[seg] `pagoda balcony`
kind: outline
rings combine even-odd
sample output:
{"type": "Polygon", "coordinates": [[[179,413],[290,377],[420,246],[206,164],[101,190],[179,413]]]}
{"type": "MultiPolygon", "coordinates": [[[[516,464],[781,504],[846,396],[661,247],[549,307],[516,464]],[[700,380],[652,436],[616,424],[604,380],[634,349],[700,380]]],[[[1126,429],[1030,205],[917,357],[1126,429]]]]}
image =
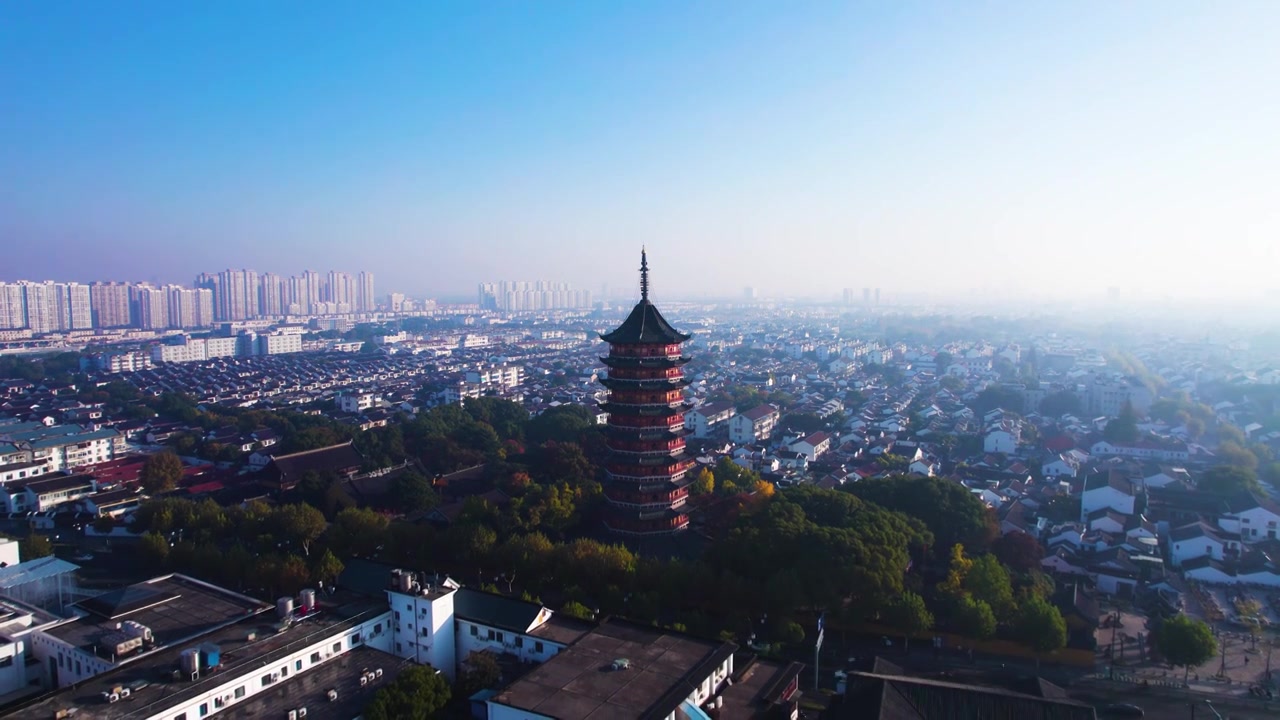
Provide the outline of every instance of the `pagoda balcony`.
{"type": "Polygon", "coordinates": [[[628,442],[622,439],[612,439],[606,443],[610,450],[617,453],[676,456],[686,448],[683,439],[656,440],[633,442],[628,442]]]}
{"type": "MultiPolygon", "coordinates": [[[[691,408],[692,404],[686,401],[641,403],[617,402],[611,400],[600,405],[601,410],[612,415],[644,415],[648,416],[661,415],[668,418],[675,413],[680,413],[691,408]]],[[[679,421],[683,424],[683,417],[679,421]]]]}
{"type": "Polygon", "coordinates": [[[606,426],[606,433],[609,438],[631,441],[655,441],[680,439],[688,436],[692,432],[683,426],[683,424],[648,428],[636,428],[624,426],[610,425],[606,426]]]}
{"type": "Polygon", "coordinates": [[[612,343],[609,357],[640,358],[661,358],[668,359],[672,357],[679,357],[681,353],[680,343],[646,344],[612,343]]]}
{"type": "MultiPolygon", "coordinates": [[[[684,420],[682,416],[673,414],[665,417],[657,417],[626,415],[611,415],[607,427],[611,429],[632,430],[643,430],[647,431],[658,430],[673,432],[684,429],[684,420]]],[[[602,404],[601,409],[605,409],[602,404]]]]}
{"type": "Polygon", "coordinates": [[[608,529],[616,533],[635,536],[672,534],[687,529],[689,522],[687,515],[680,514],[674,517],[651,520],[644,520],[621,517],[607,519],[605,524],[608,529]]]}
{"type": "Polygon", "coordinates": [[[606,489],[613,488],[615,492],[624,493],[641,494],[652,493],[657,494],[670,492],[689,487],[695,481],[686,474],[678,478],[651,478],[634,480],[620,477],[612,477],[606,485],[606,489]]]}
{"type": "Polygon", "coordinates": [[[601,362],[607,366],[613,368],[665,368],[684,365],[691,361],[691,357],[678,354],[653,357],[632,357],[612,355],[600,357],[601,362]]]}
{"type": "Polygon", "coordinates": [[[608,502],[616,506],[641,510],[658,509],[671,509],[679,507],[686,503],[689,491],[686,486],[669,492],[649,493],[640,493],[623,492],[611,487],[605,489],[605,496],[608,502]]]}
{"type": "Polygon", "coordinates": [[[599,379],[600,384],[612,390],[633,391],[659,391],[671,389],[681,389],[688,386],[692,382],[682,377],[666,378],[619,378],[611,376],[599,379]]]}
{"type": "Polygon", "coordinates": [[[671,480],[675,480],[687,473],[697,463],[691,459],[672,464],[664,457],[662,466],[654,467],[646,467],[642,465],[633,465],[611,464],[605,467],[612,478],[624,480],[637,480],[641,481],[661,478],[671,480]]]}
{"type": "Polygon", "coordinates": [[[683,379],[683,371],[679,368],[674,367],[666,368],[628,368],[616,368],[608,374],[609,379],[620,380],[645,380],[668,379],[683,379]]]}

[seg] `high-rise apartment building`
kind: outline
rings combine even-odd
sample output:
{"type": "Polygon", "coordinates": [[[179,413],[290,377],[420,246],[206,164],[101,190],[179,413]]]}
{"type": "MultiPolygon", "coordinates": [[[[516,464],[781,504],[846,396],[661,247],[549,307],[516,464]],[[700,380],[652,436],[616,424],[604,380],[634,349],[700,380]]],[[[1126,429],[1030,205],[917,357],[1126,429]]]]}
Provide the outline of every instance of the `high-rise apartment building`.
{"type": "Polygon", "coordinates": [[[55,283],[56,300],[58,304],[59,330],[84,330],[92,328],[91,296],[89,286],[81,283],[55,283]]]}
{"type": "Polygon", "coordinates": [[[214,279],[213,285],[215,312],[216,319],[223,321],[234,321],[252,319],[259,316],[258,274],[252,270],[228,270],[219,273],[214,279]]]}
{"type": "Polygon", "coordinates": [[[572,309],[589,309],[591,305],[591,291],[575,290],[567,283],[511,281],[503,281],[496,283],[481,283],[478,289],[478,301],[481,308],[513,312],[572,309]]]}
{"type": "Polygon", "coordinates": [[[26,325],[34,334],[57,332],[60,328],[58,312],[60,307],[57,298],[57,290],[53,282],[36,283],[24,281],[22,284],[27,316],[26,325]]]}
{"type": "Polygon", "coordinates": [[[90,296],[91,322],[95,328],[118,328],[132,325],[130,306],[130,284],[113,282],[106,283],[99,282],[89,285],[90,296]]]}
{"type": "Polygon", "coordinates": [[[356,282],[356,297],[354,303],[354,308],[356,312],[366,313],[376,311],[376,306],[374,288],[374,277],[372,273],[368,272],[361,272],[357,275],[356,282]]]}
{"type": "Polygon", "coordinates": [[[286,299],[287,293],[284,281],[280,276],[272,273],[264,273],[260,278],[258,291],[259,295],[259,309],[263,316],[276,317],[286,314],[286,299]]]}
{"type": "Polygon", "coordinates": [[[134,287],[133,291],[135,312],[138,327],[149,330],[163,330],[169,328],[169,307],[168,294],[166,290],[142,284],[134,287]]]}
{"type": "Polygon", "coordinates": [[[23,285],[0,282],[0,329],[18,329],[26,327],[26,311],[24,290],[23,285]]]}

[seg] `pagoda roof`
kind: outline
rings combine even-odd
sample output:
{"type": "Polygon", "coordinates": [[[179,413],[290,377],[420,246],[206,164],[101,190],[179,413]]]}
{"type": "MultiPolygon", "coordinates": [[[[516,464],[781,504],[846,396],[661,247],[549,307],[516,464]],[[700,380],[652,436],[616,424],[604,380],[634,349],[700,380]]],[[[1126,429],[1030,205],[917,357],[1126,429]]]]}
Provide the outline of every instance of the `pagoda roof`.
{"type": "Polygon", "coordinates": [[[638,302],[629,315],[620,326],[611,332],[601,335],[602,339],[611,344],[675,344],[687,341],[691,336],[677,331],[666,321],[658,310],[648,299],[645,298],[638,302]]]}

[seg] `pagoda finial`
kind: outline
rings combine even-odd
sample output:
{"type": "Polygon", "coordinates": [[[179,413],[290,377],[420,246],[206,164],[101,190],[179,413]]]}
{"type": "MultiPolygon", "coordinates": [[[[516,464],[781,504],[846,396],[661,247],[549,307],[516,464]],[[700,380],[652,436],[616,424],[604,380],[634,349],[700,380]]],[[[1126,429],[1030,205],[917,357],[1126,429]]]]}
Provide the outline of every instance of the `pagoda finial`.
{"type": "Polygon", "coordinates": [[[646,247],[642,246],[642,258],[640,270],[641,276],[641,286],[642,300],[647,300],[649,286],[648,271],[646,247]]]}

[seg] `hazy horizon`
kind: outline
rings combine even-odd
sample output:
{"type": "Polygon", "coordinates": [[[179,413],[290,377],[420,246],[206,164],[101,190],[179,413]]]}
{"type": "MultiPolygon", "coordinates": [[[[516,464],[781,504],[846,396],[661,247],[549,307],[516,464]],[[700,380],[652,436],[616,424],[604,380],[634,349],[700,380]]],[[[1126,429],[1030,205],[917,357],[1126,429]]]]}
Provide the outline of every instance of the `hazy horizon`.
{"type": "Polygon", "coordinates": [[[866,4],[438,4],[258,3],[70,3],[0,5],[0,279],[143,280],[189,284],[199,272],[243,267],[289,275],[308,269],[374,272],[378,291],[466,298],[481,281],[546,279],[624,298],[633,293],[641,244],[649,248],[656,298],[741,297],[745,285],[767,296],[835,297],[844,288],[881,287],[886,297],[925,294],[1103,298],[1108,287],[1121,287],[1121,299],[1275,299],[1280,219],[1280,96],[1273,87],[1280,64],[1280,5],[1264,2],[1008,3],[1001,7],[924,3],[866,4]]]}

